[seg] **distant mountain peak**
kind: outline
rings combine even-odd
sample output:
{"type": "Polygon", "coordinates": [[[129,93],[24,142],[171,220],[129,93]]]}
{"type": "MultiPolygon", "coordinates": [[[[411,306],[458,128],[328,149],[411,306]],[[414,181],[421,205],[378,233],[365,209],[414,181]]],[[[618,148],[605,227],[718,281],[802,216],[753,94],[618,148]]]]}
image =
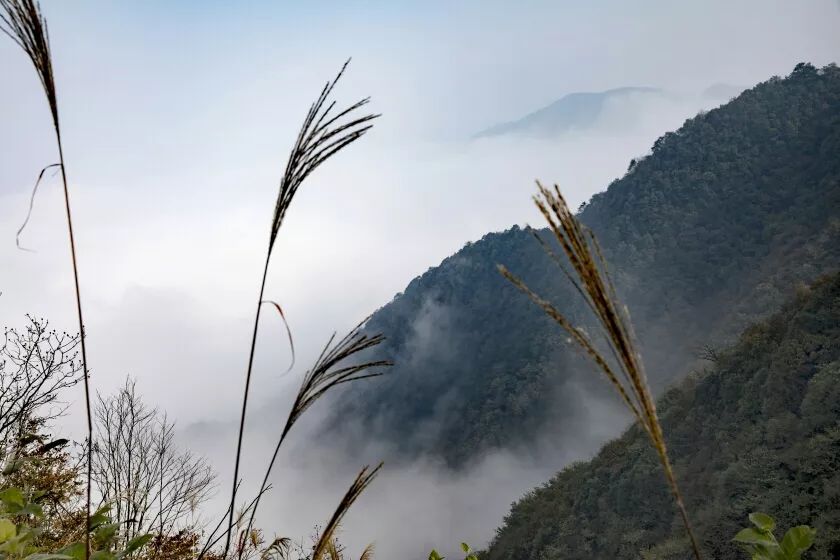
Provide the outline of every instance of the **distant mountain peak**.
{"type": "Polygon", "coordinates": [[[540,136],[553,136],[570,130],[590,128],[597,120],[609,100],[630,95],[649,95],[658,96],[663,94],[662,90],[652,87],[621,87],[599,92],[577,92],[568,94],[546,106],[519,119],[492,126],[476,134],[475,138],[493,137],[510,134],[540,136]]]}

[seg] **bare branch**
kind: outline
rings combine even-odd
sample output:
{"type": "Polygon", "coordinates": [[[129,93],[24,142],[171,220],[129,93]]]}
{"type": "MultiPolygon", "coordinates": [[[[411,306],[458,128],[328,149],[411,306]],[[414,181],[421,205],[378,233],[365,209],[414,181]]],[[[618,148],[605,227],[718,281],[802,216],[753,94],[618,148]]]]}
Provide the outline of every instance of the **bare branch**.
{"type": "Polygon", "coordinates": [[[143,533],[155,533],[164,538],[172,536],[183,530],[195,530],[197,507],[208,499],[215,487],[215,475],[205,459],[178,448],[175,438],[175,425],[156,408],[149,408],[137,393],[135,383],[129,380],[116,394],[106,397],[98,395],[95,409],[96,427],[93,454],[93,481],[101,502],[110,504],[114,522],[120,524],[124,543],[143,533]]]}

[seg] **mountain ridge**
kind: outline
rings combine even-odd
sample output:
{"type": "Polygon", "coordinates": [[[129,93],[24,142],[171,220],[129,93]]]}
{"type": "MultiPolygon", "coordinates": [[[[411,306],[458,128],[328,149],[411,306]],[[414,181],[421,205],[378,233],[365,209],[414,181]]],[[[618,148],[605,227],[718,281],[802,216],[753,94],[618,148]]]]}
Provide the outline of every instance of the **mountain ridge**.
{"type": "MultiPolygon", "coordinates": [[[[690,119],[679,130],[665,134],[654,144],[652,152],[580,209],[580,218],[599,238],[621,297],[629,307],[652,384],[659,391],[696,365],[702,349],[729,343],[743,328],[778,309],[800,283],[807,283],[840,267],[840,162],[834,154],[840,153],[840,70],[800,65],[787,77],[768,80],[721,107],[690,119]]],[[[615,404],[611,393],[569,349],[561,332],[496,272],[496,264],[504,264],[537,292],[554,302],[577,323],[586,324],[588,313],[532,236],[536,231],[516,228],[473,242],[411,282],[404,292],[374,313],[366,328],[389,336],[377,355],[397,363],[388,377],[352,389],[345,403],[367,438],[391,443],[397,456],[438,455],[456,467],[493,448],[527,445],[548,428],[559,446],[584,431],[588,403],[615,404]]],[[[340,435],[341,428],[332,423],[328,431],[340,435]]]]}
{"type": "Polygon", "coordinates": [[[491,126],[475,134],[474,138],[484,138],[509,134],[530,134],[542,136],[549,136],[576,129],[585,129],[592,125],[603,111],[604,106],[609,100],[632,94],[658,96],[665,95],[660,88],[641,86],[626,86],[597,92],[576,92],[568,94],[555,101],[520,118],[491,126]]]}

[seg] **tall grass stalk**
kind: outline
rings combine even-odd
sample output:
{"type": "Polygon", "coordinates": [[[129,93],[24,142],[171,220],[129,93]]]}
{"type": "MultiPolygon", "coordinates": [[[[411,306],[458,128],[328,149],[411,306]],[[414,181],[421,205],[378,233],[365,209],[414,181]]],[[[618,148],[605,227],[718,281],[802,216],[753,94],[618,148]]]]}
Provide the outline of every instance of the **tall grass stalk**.
{"type": "MultiPolygon", "coordinates": [[[[263,304],[274,305],[286,324],[282,309],[276,302],[264,299],[265,289],[272,252],[285,216],[297,191],[307,177],[325,161],[364,135],[372,126],[371,121],[380,115],[373,114],[357,116],[358,110],[370,101],[365,98],[339,111],[330,96],[349,63],[348,59],[334,79],[326,84],[306,115],[282,177],[273,215],[256,308],[243,395],[230,502],[226,516],[228,520],[225,536],[224,558],[229,554],[233,530],[250,511],[250,518],[245,535],[249,533],[262,495],[269,490],[268,480],[282,443],[297,419],[320,397],[336,385],[380,375],[369,368],[391,365],[386,361],[378,360],[349,365],[344,362],[350,357],[379,344],[384,338],[380,335],[369,336],[362,333],[360,324],[335,345],[332,336],[315,365],[305,377],[271,459],[258,493],[241,513],[235,515],[243,439],[261,309],[263,304]]],[[[35,0],[0,0],[0,30],[21,47],[33,63],[50,107],[60,162],[46,167],[39,176],[36,189],[45,171],[52,166],[60,166],[73,269],[76,308],[79,326],[87,421],[87,468],[86,519],[90,520],[92,481],[92,421],[89,374],[75,239],[47,25],[35,0]]],[[[367,467],[361,471],[334,514],[316,547],[317,555],[322,555],[347,509],[370,483],[382,464],[370,471],[367,467]]],[[[203,555],[223,537],[216,535],[225,522],[221,521],[199,556],[203,555]]],[[[90,531],[85,531],[85,559],[90,555],[90,531]]],[[[294,344],[287,324],[287,331],[294,361],[294,344]]]]}
{"type": "Polygon", "coordinates": [[[295,423],[311,405],[330,390],[338,385],[381,375],[381,371],[370,371],[375,368],[392,366],[389,360],[376,360],[347,365],[348,358],[379,345],[385,338],[380,334],[370,336],[361,332],[366,319],[335,344],[335,333],[331,336],[315,364],[305,376],[291,409],[288,417],[265,472],[246,530],[248,534],[253,526],[260,499],[265,492],[280,449],[286,437],[295,423]]]}
{"type": "MultiPolygon", "coordinates": [[[[310,557],[314,560],[321,560],[331,544],[334,540],[335,533],[341,522],[344,516],[351,506],[372,481],[382,466],[382,462],[378,466],[371,470],[368,466],[364,467],[359,473],[342,499],[331,518],[321,533],[310,557]]],[[[368,546],[363,554],[363,559],[372,555],[372,548],[368,546]]]]}
{"type": "MultiPolygon", "coordinates": [[[[85,399],[87,428],[86,520],[90,519],[91,504],[92,454],[92,417],[90,397],[89,371],[87,361],[86,340],[81,300],[77,256],[70,200],[60,125],[56,90],[51,55],[47,23],[41,13],[39,4],[33,0],[0,0],[0,29],[16,43],[28,56],[34,66],[47,99],[51,114],[57,144],[71,254],[75,293],[75,301],[79,328],[85,399]]],[[[90,555],[90,532],[85,530],[85,559],[90,555]]]]}
{"type": "Polygon", "coordinates": [[[336,110],[336,102],[328,100],[349,63],[348,59],[334,79],[326,84],[306,115],[288,160],[285,172],[281,180],[272,219],[268,244],[256,307],[252,336],[245,378],[230,500],[228,529],[225,540],[224,557],[230,550],[239,477],[243,439],[261,309],[264,302],[265,287],[273,249],[285,216],[297,191],[307,177],[325,161],[364,135],[372,126],[371,121],[379,116],[374,114],[357,115],[358,110],[369,102],[369,98],[365,98],[341,110],[336,110]]]}
{"type": "Polygon", "coordinates": [[[701,560],[701,555],[668,454],[654,399],[648,385],[641,358],[636,348],[626,308],[621,306],[607,271],[606,263],[594,235],[571,212],[557,185],[552,191],[537,182],[539,192],[534,201],[564,253],[572,269],[571,273],[542,240],[543,246],[558,263],[562,272],[582,297],[595,316],[614,360],[608,360],[592,341],[586,331],[575,326],[549,302],[535,293],[520,279],[503,266],[499,265],[500,272],[559,324],[596,364],[606,377],[647,434],[655,450],[678,508],[696,559],[701,560]]]}

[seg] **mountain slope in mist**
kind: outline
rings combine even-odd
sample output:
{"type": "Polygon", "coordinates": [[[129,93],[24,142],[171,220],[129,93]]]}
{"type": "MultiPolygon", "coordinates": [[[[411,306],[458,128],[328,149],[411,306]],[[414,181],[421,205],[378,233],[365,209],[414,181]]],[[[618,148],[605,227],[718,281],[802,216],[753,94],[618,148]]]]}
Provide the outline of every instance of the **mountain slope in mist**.
{"type": "Polygon", "coordinates": [[[660,89],[647,87],[623,87],[600,92],[581,92],[569,94],[543,108],[514,121],[494,125],[476,134],[477,138],[514,134],[544,137],[555,136],[571,130],[585,130],[593,125],[604,110],[607,103],[632,96],[643,98],[660,98],[665,95],[660,89]]]}
{"type": "MultiPolygon", "coordinates": [[[[840,275],[834,275],[800,290],[796,298],[771,318],[747,329],[734,347],[718,352],[711,367],[686,379],[661,397],[658,407],[669,450],[694,527],[707,557],[723,560],[744,558],[744,552],[730,540],[751,511],[769,512],[783,529],[804,523],[818,529],[816,545],[807,558],[826,560],[840,557],[840,468],[840,275]]],[[[487,559],[584,559],[599,558],[664,560],[691,557],[684,531],[652,447],[643,431],[635,425],[590,461],[570,466],[515,504],[488,550],[487,559]]]]}
{"type": "MultiPolygon", "coordinates": [[[[840,267],[840,71],[835,65],[820,69],[800,64],[789,77],[772,79],[749,90],[722,107],[697,116],[655,142],[652,152],[581,209],[580,216],[599,238],[621,297],[628,304],[653,387],[658,390],[695,366],[702,347],[730,343],[745,326],[773,312],[801,284],[840,267]]],[[[493,448],[531,449],[540,434],[559,449],[595,434],[617,433],[625,419],[615,414],[609,422],[593,419],[589,411],[616,403],[608,388],[566,343],[562,331],[498,274],[495,264],[502,263],[574,319],[585,324],[588,316],[578,298],[527,229],[514,228],[474,242],[409,284],[405,291],[374,314],[367,328],[389,336],[379,353],[397,364],[387,376],[353,388],[337,407],[337,418],[355,418],[362,440],[388,443],[398,456],[436,455],[452,465],[462,465],[493,448]]],[[[359,441],[345,422],[332,422],[330,430],[352,446],[359,441]]]]}

